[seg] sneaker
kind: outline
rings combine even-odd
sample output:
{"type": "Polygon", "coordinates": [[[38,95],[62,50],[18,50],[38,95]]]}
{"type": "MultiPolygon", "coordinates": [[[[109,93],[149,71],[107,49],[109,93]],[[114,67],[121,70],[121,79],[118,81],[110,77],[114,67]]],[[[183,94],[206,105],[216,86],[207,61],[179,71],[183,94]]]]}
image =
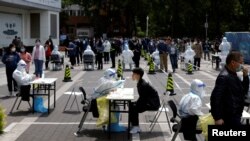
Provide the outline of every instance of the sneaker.
{"type": "Polygon", "coordinates": [[[130,130],[131,135],[132,134],[140,133],[141,132],[141,128],[140,130],[139,126],[135,126],[131,128],[133,129],[130,130]]]}

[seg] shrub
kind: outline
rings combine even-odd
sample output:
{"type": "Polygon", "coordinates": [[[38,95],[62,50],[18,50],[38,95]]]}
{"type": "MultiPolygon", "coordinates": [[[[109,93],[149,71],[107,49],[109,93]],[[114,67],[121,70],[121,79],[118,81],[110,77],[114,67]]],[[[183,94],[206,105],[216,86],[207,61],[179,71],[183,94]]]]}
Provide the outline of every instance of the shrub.
{"type": "Polygon", "coordinates": [[[5,119],[6,117],[4,108],[1,106],[0,107],[0,134],[4,133],[3,132],[4,127],[6,123],[5,124],[5,119]]]}

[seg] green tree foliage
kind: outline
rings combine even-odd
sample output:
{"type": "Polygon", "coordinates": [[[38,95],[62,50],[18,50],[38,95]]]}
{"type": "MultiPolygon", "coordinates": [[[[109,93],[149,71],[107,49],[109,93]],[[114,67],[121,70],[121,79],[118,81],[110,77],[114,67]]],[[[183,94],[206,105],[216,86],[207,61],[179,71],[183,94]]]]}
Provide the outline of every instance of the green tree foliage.
{"type": "Polygon", "coordinates": [[[4,109],[0,106],[0,134],[4,133],[3,132],[3,131],[5,124],[5,119],[6,117],[4,109]]]}
{"type": "Polygon", "coordinates": [[[140,34],[142,36],[146,29],[146,17],[149,16],[149,28],[148,32],[149,36],[167,36],[169,35],[175,37],[194,37],[205,38],[205,28],[206,16],[207,14],[208,26],[208,37],[210,38],[221,37],[225,31],[245,31],[249,30],[250,16],[250,0],[152,0],[88,0],[63,0],[63,6],[74,3],[79,4],[84,7],[85,12],[91,12],[95,14],[91,17],[97,32],[102,33],[106,32],[109,28],[111,24],[116,27],[121,27],[122,30],[126,31],[124,36],[131,36],[140,34]],[[105,11],[104,14],[100,14],[100,11],[105,11]]]}

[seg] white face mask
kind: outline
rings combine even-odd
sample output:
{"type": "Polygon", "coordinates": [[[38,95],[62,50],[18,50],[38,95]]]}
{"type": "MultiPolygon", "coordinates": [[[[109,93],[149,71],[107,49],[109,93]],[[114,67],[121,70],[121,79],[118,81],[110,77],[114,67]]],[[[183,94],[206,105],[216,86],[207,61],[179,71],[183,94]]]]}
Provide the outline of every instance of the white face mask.
{"type": "Polygon", "coordinates": [[[40,44],[38,41],[36,44],[37,47],[41,45],[40,44]]]}
{"type": "Polygon", "coordinates": [[[11,51],[14,52],[16,51],[16,48],[11,48],[11,51]]]}

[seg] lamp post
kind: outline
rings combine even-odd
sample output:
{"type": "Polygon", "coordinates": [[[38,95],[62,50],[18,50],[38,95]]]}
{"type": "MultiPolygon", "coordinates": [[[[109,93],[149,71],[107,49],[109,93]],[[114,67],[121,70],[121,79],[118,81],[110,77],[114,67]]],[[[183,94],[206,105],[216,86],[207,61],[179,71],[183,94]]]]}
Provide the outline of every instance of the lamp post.
{"type": "Polygon", "coordinates": [[[207,18],[208,16],[206,12],[206,18],[205,27],[205,31],[206,41],[207,39],[207,35],[208,23],[207,18]]]}
{"type": "Polygon", "coordinates": [[[148,37],[148,24],[149,16],[147,16],[146,19],[146,37],[148,37]]]}

